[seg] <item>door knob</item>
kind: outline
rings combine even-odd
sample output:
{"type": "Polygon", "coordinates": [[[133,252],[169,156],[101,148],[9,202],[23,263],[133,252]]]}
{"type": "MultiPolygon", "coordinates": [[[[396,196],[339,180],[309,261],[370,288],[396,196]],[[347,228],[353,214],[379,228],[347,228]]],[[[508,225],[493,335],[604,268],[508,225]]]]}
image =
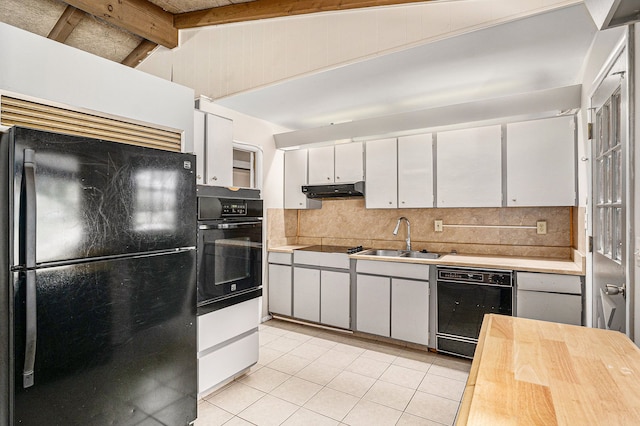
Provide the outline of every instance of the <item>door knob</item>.
{"type": "Polygon", "coordinates": [[[621,294],[624,298],[626,294],[626,284],[623,283],[623,285],[619,287],[615,285],[611,284],[606,284],[605,294],[610,295],[616,295],[621,294]]]}

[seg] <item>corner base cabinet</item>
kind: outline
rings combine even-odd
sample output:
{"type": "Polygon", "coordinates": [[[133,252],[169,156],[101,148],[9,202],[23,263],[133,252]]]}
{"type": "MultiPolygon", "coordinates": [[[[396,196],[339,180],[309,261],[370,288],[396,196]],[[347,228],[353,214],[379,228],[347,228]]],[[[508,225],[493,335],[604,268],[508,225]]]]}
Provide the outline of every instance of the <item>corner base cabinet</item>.
{"type": "Polygon", "coordinates": [[[555,322],[573,325],[583,325],[583,313],[582,281],[581,276],[540,273],[517,272],[516,276],[517,284],[517,293],[516,316],[524,318],[555,322]]]}

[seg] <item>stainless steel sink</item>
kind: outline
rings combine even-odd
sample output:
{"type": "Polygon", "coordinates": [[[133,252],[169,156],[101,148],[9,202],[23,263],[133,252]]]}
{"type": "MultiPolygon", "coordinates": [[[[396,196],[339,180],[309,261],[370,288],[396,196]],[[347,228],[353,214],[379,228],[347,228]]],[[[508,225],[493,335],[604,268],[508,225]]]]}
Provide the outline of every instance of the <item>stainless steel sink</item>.
{"type": "Polygon", "coordinates": [[[440,256],[440,254],[432,252],[422,253],[424,252],[416,251],[411,251],[407,252],[404,252],[406,253],[400,257],[404,257],[415,258],[430,259],[438,259],[440,256]]]}
{"type": "Polygon", "coordinates": [[[393,250],[377,249],[373,249],[357,253],[363,255],[375,256],[396,257],[406,257],[413,258],[432,259],[436,259],[441,256],[437,253],[427,252],[429,253],[423,253],[419,251],[393,250]]]}
{"type": "Polygon", "coordinates": [[[405,252],[406,251],[398,250],[391,250],[379,249],[377,250],[370,250],[366,252],[362,252],[359,254],[363,254],[376,256],[397,257],[402,257],[405,252]]]}

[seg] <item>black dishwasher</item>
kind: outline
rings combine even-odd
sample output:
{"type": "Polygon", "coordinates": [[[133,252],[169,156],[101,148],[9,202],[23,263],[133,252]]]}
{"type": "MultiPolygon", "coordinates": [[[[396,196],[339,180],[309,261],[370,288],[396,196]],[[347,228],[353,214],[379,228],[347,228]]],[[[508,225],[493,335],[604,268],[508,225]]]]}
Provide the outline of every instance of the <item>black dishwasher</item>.
{"type": "Polygon", "coordinates": [[[513,282],[513,275],[511,271],[468,268],[451,268],[438,267],[437,272],[437,320],[436,347],[438,351],[468,358],[473,358],[479,335],[484,315],[491,313],[511,316],[513,312],[514,299],[513,282]]]}

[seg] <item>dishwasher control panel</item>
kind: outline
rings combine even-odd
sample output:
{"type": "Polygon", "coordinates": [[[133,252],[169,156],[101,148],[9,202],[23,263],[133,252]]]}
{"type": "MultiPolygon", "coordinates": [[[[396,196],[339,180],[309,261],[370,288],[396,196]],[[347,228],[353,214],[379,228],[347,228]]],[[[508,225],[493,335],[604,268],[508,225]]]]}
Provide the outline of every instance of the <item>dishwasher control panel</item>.
{"type": "Polygon", "coordinates": [[[506,286],[513,286],[512,271],[481,270],[471,269],[452,269],[438,268],[438,280],[471,283],[506,286]]]}

